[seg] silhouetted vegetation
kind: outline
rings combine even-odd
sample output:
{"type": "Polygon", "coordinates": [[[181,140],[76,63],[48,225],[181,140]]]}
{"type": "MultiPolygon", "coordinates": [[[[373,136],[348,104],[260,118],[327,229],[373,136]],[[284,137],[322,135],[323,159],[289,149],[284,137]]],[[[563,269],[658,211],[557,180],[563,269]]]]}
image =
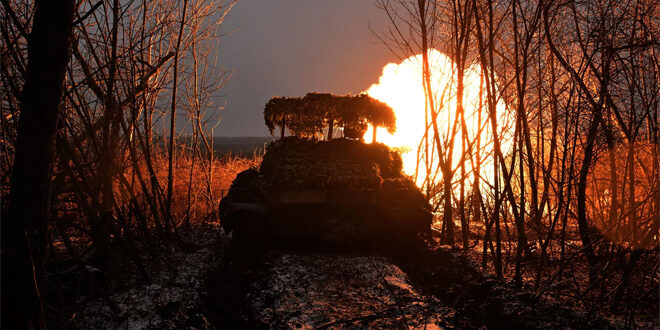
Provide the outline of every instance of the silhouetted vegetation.
{"type": "Polygon", "coordinates": [[[377,36],[401,59],[421,53],[420,76],[424,83],[428,124],[418,157],[419,167],[429,169],[423,189],[440,215],[441,242],[467,251],[498,279],[513,280],[518,291],[530,284],[538,295],[549,295],[585,308],[623,317],[630,328],[649,319],[657,325],[658,283],[650,280],[658,270],[658,227],[660,222],[658,99],[659,27],[654,15],[658,8],[658,1],[546,1],[490,0],[432,1],[376,1],[392,24],[377,36]],[[430,54],[437,48],[452,59],[452,73],[445,86],[431,84],[438,77],[430,54]],[[465,134],[471,127],[465,122],[470,108],[481,117],[493,136],[465,134]],[[467,69],[479,72],[477,98],[466,99],[467,69]],[[453,113],[451,120],[441,125],[435,119],[453,113]],[[507,112],[514,120],[503,134],[507,112]]]}
{"type": "MultiPolygon", "coordinates": [[[[2,328],[69,328],[125,325],[144,310],[158,316],[157,326],[211,328],[200,310],[204,273],[217,266],[242,285],[226,299],[246,299],[253,288],[232,271],[255,271],[245,277],[265,287],[272,269],[289,284],[297,281],[282,275],[288,259],[280,251],[256,255],[270,264],[243,268],[242,252],[258,247],[319,251],[377,252],[393,259],[387,268],[401,278],[403,269],[414,286],[401,285],[409,299],[423,290],[440,323],[468,328],[621,327],[658,327],[660,195],[660,42],[657,0],[539,1],[505,0],[375,0],[391,24],[375,36],[401,60],[419,54],[419,80],[424,92],[425,126],[416,157],[420,178],[403,175],[401,154],[376,141],[376,129],[397,130],[393,108],[370,96],[309,93],[302,97],[274,97],[264,106],[264,121],[272,136],[278,128],[280,138],[268,146],[265,155],[218,156],[213,139],[222,106],[219,92],[231,73],[214,61],[220,26],[236,0],[79,1],[1,0],[0,11],[0,175],[2,234],[2,328]],[[432,53],[438,50],[452,60],[445,86],[439,86],[432,53]],[[478,76],[478,94],[472,100],[467,92],[472,73],[478,76]],[[226,256],[229,230],[233,232],[235,255],[226,256]],[[373,144],[362,143],[368,127],[373,126],[373,144]],[[473,128],[466,119],[473,115],[481,119],[473,128]],[[131,313],[135,301],[148,307],[131,313]]],[[[409,305],[401,304],[390,290],[393,301],[383,313],[321,323],[320,327],[372,325],[408,326],[409,305]],[[397,319],[397,323],[380,323],[382,314],[397,319]]],[[[243,310],[243,301],[223,302],[219,318],[243,310]]],[[[253,304],[262,310],[274,305],[272,299],[253,304]]],[[[282,317],[265,326],[292,325],[282,317]]],[[[316,264],[315,257],[294,258],[316,264]]],[[[364,263],[374,259],[351,256],[364,263]]],[[[247,326],[265,325],[251,319],[247,326]]]]}
{"type": "Polygon", "coordinates": [[[3,328],[42,327],[75,327],[75,317],[89,299],[103,298],[112,311],[119,313],[120,307],[110,296],[138,282],[148,282],[154,278],[153,260],[167,260],[171,252],[194,240],[191,229],[194,225],[217,222],[217,203],[236,173],[258,160],[216,159],[212,147],[210,122],[217,121],[217,91],[227,77],[223,69],[205,58],[215,47],[218,27],[234,2],[212,1],[33,1],[2,1],[0,13],[1,35],[0,96],[1,124],[0,139],[2,194],[2,309],[3,328]],[[174,123],[188,121],[192,143],[177,146],[178,131],[174,123]],[[170,123],[167,131],[157,129],[166,122],[170,123]]]}

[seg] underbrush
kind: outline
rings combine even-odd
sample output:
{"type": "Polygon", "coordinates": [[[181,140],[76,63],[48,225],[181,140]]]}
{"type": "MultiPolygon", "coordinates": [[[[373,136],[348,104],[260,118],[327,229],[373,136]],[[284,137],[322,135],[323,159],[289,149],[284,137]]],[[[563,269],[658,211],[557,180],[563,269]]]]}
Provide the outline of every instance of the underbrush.
{"type": "MultiPolygon", "coordinates": [[[[660,289],[658,281],[660,260],[657,249],[639,250],[624,249],[609,241],[604,237],[599,237],[595,251],[598,259],[596,278],[589,280],[589,265],[576,228],[569,228],[562,246],[562,240],[557,239],[550,242],[543,258],[540,246],[534,234],[530,232],[528,253],[523,253],[520,263],[523,289],[547,300],[578,308],[588,315],[601,315],[613,321],[617,327],[630,328],[655,329],[660,323],[658,308],[660,289]]],[[[495,243],[490,243],[484,250],[483,235],[476,233],[471,241],[470,249],[462,253],[483,271],[495,278],[495,243]]],[[[502,280],[510,286],[515,287],[515,271],[517,238],[514,233],[510,239],[501,240],[502,262],[502,280]]]]}
{"type": "Polygon", "coordinates": [[[136,326],[140,328],[142,324],[161,327],[167,319],[176,319],[182,326],[192,322],[202,327],[206,320],[182,318],[177,314],[187,315],[201,301],[202,283],[206,272],[213,267],[216,254],[213,247],[221,235],[217,210],[219,201],[224,197],[237,174],[260,163],[261,156],[245,157],[226,156],[218,159],[196,157],[179,150],[173,171],[174,182],[172,193],[169,222],[165,189],[168,178],[168,160],[165,153],[151,156],[151,163],[143,162],[139,167],[125,166],[121,174],[114,176],[113,192],[114,200],[112,210],[98,209],[99,203],[86,204],[82,197],[94,195],[78,192],[74,183],[72,191],[67,191],[58,186],[53,190],[62,192],[54,196],[44,268],[45,273],[44,304],[49,326],[56,327],[95,327],[99,324],[112,327],[136,326]],[[160,299],[164,301],[137,301],[138,297],[149,300],[160,299]],[[144,175],[152,171],[154,175],[145,179],[144,175]],[[161,292],[171,292],[170,296],[163,296],[161,292]],[[143,312],[152,316],[138,315],[143,312]],[[173,298],[173,305],[168,305],[173,298]]]}

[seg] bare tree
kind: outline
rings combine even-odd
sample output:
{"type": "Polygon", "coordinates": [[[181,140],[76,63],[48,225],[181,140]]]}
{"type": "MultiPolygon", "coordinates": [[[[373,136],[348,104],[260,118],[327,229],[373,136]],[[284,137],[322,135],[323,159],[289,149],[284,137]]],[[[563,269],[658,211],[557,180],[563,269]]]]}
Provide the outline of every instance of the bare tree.
{"type": "Polygon", "coordinates": [[[20,97],[20,119],[18,125],[10,192],[10,206],[8,217],[2,219],[2,324],[3,328],[46,327],[41,291],[43,282],[43,260],[47,239],[50,199],[50,182],[53,169],[55,138],[57,130],[67,64],[70,60],[74,1],[36,1],[33,22],[27,41],[28,45],[24,84],[20,97]]]}

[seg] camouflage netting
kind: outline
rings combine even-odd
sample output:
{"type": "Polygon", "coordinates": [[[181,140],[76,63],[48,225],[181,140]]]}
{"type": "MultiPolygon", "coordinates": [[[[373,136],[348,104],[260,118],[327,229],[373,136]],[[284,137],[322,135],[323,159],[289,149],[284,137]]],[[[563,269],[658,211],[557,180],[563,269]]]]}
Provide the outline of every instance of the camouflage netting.
{"type": "Polygon", "coordinates": [[[341,139],[318,141],[288,137],[269,144],[259,170],[252,168],[239,174],[233,183],[228,194],[220,203],[220,215],[224,229],[236,232],[239,240],[250,245],[256,242],[264,244],[272,240],[312,246],[319,246],[325,243],[350,249],[386,245],[391,247],[417,244],[419,235],[430,230],[432,216],[427,200],[411,179],[402,173],[402,161],[400,155],[383,144],[365,144],[359,141],[341,139]]]}
{"type": "Polygon", "coordinates": [[[233,200],[248,203],[252,202],[254,203],[266,201],[265,200],[263,195],[265,187],[265,183],[263,179],[263,175],[261,175],[256,167],[252,167],[238,174],[234,180],[228,192],[227,197],[222,200],[221,203],[226,203],[233,200]]]}
{"type": "Polygon", "coordinates": [[[338,139],[327,141],[318,141],[289,137],[272,143],[268,146],[262,162],[260,171],[272,187],[283,188],[323,188],[378,189],[383,179],[401,177],[402,163],[400,155],[382,144],[367,144],[357,141],[345,139],[338,139]]]}

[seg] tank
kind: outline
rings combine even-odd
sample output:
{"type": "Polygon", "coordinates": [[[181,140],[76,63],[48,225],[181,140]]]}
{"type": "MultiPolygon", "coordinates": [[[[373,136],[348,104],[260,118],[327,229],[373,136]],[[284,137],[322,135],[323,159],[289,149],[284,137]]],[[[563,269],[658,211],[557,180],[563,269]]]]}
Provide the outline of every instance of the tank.
{"type": "Polygon", "coordinates": [[[267,148],[260,166],[246,170],[237,175],[226,197],[220,202],[219,211],[223,229],[232,234],[234,243],[242,247],[264,247],[327,248],[349,250],[362,249],[375,250],[406,249],[422,244],[429,234],[433,216],[427,200],[411,179],[402,172],[402,162],[399,153],[380,143],[366,144],[358,140],[342,139],[319,141],[288,137],[271,143],[267,148]]]}

